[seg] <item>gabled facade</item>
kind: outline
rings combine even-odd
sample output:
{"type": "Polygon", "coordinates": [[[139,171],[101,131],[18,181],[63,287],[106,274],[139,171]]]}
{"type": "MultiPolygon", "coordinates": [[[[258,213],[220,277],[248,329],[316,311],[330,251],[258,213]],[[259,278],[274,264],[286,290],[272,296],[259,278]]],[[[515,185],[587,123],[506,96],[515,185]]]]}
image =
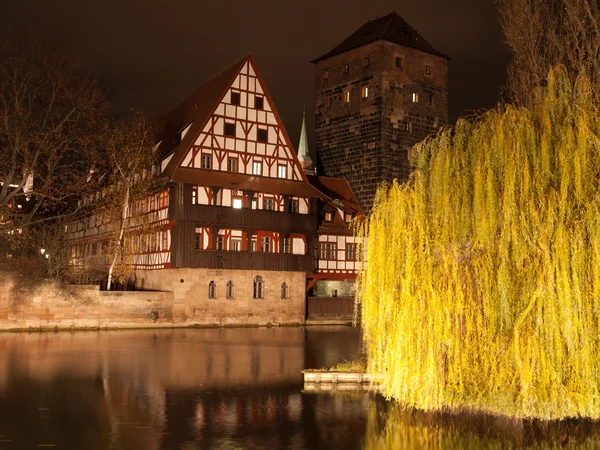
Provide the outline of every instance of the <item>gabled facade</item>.
{"type": "MultiPolygon", "coordinates": [[[[328,198],[308,182],[274,104],[252,56],[248,55],[209,79],[200,89],[154,123],[156,150],[160,156],[160,170],[166,187],[140,207],[156,212],[157,244],[140,246],[140,254],[136,255],[134,283],[137,288],[174,291],[175,295],[174,321],[211,324],[303,322],[305,317],[306,281],[315,264],[314,250],[318,224],[319,202],[328,198]]],[[[77,222],[67,236],[75,265],[90,258],[89,249],[101,240],[102,225],[96,227],[97,219],[93,215],[77,222]]]]}

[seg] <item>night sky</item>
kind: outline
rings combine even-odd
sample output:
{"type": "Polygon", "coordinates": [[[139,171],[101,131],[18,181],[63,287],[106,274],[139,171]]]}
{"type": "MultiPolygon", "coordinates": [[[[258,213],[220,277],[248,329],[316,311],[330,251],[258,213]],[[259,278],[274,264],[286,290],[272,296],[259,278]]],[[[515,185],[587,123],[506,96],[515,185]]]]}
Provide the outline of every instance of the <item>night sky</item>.
{"type": "Polygon", "coordinates": [[[438,50],[452,57],[449,67],[450,119],[453,123],[462,112],[492,107],[498,100],[510,57],[504,44],[494,0],[411,0],[397,1],[375,0],[317,0],[291,1],[147,0],[2,0],[0,4],[0,27],[31,25],[43,29],[65,45],[75,58],[84,58],[84,63],[108,91],[116,114],[133,107],[142,108],[151,119],[163,114],[197,88],[210,76],[246,53],[253,52],[293,143],[297,145],[303,107],[306,103],[310,146],[314,147],[312,128],[314,101],[314,67],[309,61],[329,51],[368,20],[395,10],[438,50]]]}

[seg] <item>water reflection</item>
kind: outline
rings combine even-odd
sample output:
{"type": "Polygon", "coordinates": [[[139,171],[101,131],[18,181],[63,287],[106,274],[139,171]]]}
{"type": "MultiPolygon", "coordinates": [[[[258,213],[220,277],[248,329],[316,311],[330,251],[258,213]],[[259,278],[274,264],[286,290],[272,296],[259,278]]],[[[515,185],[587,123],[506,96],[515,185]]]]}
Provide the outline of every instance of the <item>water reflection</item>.
{"type": "Polygon", "coordinates": [[[556,421],[552,423],[529,420],[515,420],[507,418],[470,414],[426,413],[416,410],[403,408],[394,403],[384,401],[380,399],[374,399],[378,407],[369,409],[367,430],[364,442],[364,450],[435,449],[491,450],[513,448],[542,449],[600,449],[600,424],[589,420],[574,420],[556,421]]]}
{"type": "Polygon", "coordinates": [[[302,368],[325,366],[356,357],[360,349],[358,331],[350,328],[275,328],[271,329],[229,329],[138,331],[84,333],[0,334],[0,449],[36,448],[40,445],[54,445],[58,448],[101,449],[292,448],[359,448],[366,429],[369,400],[363,395],[356,397],[302,395],[302,368]]]}

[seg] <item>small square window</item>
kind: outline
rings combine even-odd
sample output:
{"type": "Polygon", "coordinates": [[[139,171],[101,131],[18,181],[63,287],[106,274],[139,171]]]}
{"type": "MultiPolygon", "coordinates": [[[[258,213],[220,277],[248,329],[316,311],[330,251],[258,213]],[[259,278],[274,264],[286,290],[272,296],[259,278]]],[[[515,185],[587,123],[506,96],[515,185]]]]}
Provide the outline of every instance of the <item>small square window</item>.
{"type": "Polygon", "coordinates": [[[331,211],[326,211],[325,214],[325,221],[330,222],[332,222],[334,217],[334,213],[331,211]]]}
{"type": "Polygon", "coordinates": [[[396,65],[398,68],[402,68],[402,58],[400,57],[396,57],[396,65]]]}
{"type": "Polygon", "coordinates": [[[414,103],[418,103],[419,101],[419,97],[418,93],[413,93],[412,96],[412,102],[414,103]]]}
{"type": "Polygon", "coordinates": [[[232,91],[231,94],[231,104],[234,105],[240,105],[240,99],[241,97],[239,92],[236,92],[232,91]]]}
{"type": "Polygon", "coordinates": [[[227,121],[224,125],[224,135],[227,136],[231,136],[235,137],[236,131],[235,124],[233,123],[227,123],[227,121]]]}
{"type": "Polygon", "coordinates": [[[344,73],[349,73],[349,64],[345,64],[344,67],[344,73]]]}
{"type": "Polygon", "coordinates": [[[425,71],[426,75],[431,75],[431,67],[428,65],[425,66],[425,71]]]}
{"type": "Polygon", "coordinates": [[[203,169],[211,169],[211,164],[212,160],[211,155],[209,155],[203,154],[201,160],[203,169]]]}
{"type": "Polygon", "coordinates": [[[242,198],[233,198],[232,201],[232,207],[235,209],[242,209],[243,205],[243,201],[242,198]]]}
{"type": "Polygon", "coordinates": [[[260,96],[255,96],[255,109],[262,110],[264,109],[264,97],[260,96]]]}
{"type": "Polygon", "coordinates": [[[370,59],[371,58],[367,57],[365,58],[364,59],[364,66],[367,67],[370,65],[370,59]]]}
{"type": "Polygon", "coordinates": [[[369,96],[369,87],[367,86],[363,86],[361,91],[362,97],[363,98],[368,98],[369,96]]]}
{"type": "Polygon", "coordinates": [[[345,91],[343,94],[343,98],[345,103],[349,103],[350,101],[350,91],[345,91]]]}
{"type": "Polygon", "coordinates": [[[237,166],[238,162],[237,158],[228,158],[228,171],[231,172],[237,172],[237,166]]]}
{"type": "Polygon", "coordinates": [[[267,130],[265,129],[260,129],[260,127],[257,131],[257,141],[260,142],[267,142],[267,136],[268,138],[267,130]]]}

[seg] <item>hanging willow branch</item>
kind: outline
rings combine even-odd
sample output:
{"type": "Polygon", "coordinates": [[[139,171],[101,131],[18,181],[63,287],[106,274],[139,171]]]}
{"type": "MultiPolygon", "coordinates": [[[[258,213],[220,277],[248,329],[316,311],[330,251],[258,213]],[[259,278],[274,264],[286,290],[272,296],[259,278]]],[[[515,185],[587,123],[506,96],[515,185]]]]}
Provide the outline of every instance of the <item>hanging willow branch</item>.
{"type": "Polygon", "coordinates": [[[368,370],[385,375],[384,391],[403,404],[427,410],[465,408],[512,416],[552,419],[574,416],[600,418],[600,115],[588,80],[580,77],[573,87],[564,68],[551,70],[547,84],[533,110],[504,106],[488,112],[476,121],[460,120],[457,126],[417,146],[416,169],[409,184],[383,186],[362,234],[368,239],[367,268],[360,278],[359,300],[362,304],[362,326],[369,359],[368,370]]]}

